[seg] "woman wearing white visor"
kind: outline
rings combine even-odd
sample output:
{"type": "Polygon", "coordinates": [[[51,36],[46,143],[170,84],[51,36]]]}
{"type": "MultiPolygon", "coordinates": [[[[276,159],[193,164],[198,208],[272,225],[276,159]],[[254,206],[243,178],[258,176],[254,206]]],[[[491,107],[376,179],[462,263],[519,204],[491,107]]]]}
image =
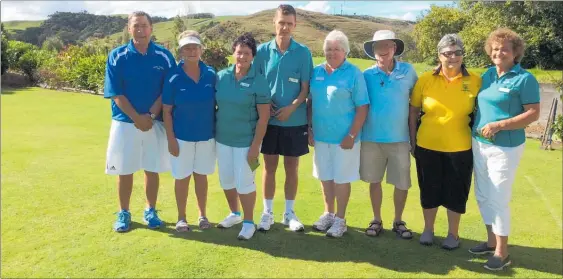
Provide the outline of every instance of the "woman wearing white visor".
{"type": "Polygon", "coordinates": [[[215,167],[215,146],[214,133],[215,91],[216,74],[212,68],[200,60],[202,55],[203,48],[199,34],[195,31],[188,30],[179,35],[180,62],[176,69],[171,70],[164,82],[162,99],[163,103],[164,120],[168,142],[168,147],[171,157],[172,175],[175,179],[175,192],[178,210],[178,221],[175,228],[180,232],[186,232],[190,230],[186,216],[186,207],[189,183],[192,173],[194,177],[196,197],[198,202],[199,216],[198,225],[201,230],[210,228],[210,224],[206,217],[206,206],[208,186],[207,175],[213,174],[215,167]]]}

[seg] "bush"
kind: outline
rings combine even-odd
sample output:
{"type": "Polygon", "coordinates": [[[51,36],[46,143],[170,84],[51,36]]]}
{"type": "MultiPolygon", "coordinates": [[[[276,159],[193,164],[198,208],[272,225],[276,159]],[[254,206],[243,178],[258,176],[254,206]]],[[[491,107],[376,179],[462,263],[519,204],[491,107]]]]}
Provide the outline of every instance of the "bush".
{"type": "Polygon", "coordinates": [[[8,41],[4,33],[4,31],[2,31],[1,38],[1,73],[2,75],[6,72],[9,67],[8,56],[7,57],[8,45],[8,41]]]}
{"type": "Polygon", "coordinates": [[[225,47],[225,44],[219,41],[205,40],[205,51],[203,52],[202,59],[206,64],[212,67],[217,71],[218,71],[228,66],[228,57],[231,53],[231,51],[225,47]]]}
{"type": "Polygon", "coordinates": [[[554,134],[561,140],[563,140],[563,115],[558,115],[555,120],[552,127],[554,134]]]}

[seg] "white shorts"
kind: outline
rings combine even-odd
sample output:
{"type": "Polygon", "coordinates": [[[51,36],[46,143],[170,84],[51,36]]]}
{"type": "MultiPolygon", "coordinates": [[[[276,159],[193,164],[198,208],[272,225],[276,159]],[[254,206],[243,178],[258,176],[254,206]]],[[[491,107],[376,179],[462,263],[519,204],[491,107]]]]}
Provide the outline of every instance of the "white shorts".
{"type": "Polygon", "coordinates": [[[132,174],[141,169],[146,171],[159,173],[168,171],[170,168],[170,161],[165,130],[162,122],[158,121],[153,121],[153,126],[149,131],[143,132],[135,127],[133,123],[130,123],[112,120],[109,137],[108,144],[106,164],[106,174],[115,175],[127,175],[132,174]]]}
{"type": "Polygon", "coordinates": [[[314,153],[313,176],[322,181],[327,181],[334,180],[334,182],[338,184],[349,183],[360,179],[360,175],[359,171],[360,167],[360,157],[361,143],[359,142],[355,143],[352,149],[345,150],[341,148],[339,144],[331,144],[320,142],[315,142],[314,149],[314,153]]]}
{"type": "Polygon", "coordinates": [[[211,175],[215,169],[215,161],[216,157],[215,152],[215,140],[211,139],[207,141],[190,142],[177,139],[179,147],[179,156],[177,157],[170,155],[171,170],[172,176],[176,179],[183,179],[189,176],[193,173],[204,175],[211,175]]]}
{"type": "Polygon", "coordinates": [[[247,159],[249,147],[241,148],[227,146],[217,142],[216,144],[217,154],[217,162],[218,166],[220,183],[222,188],[226,190],[236,189],[239,194],[248,194],[256,191],[256,186],[254,181],[255,173],[251,171],[247,159]]]}

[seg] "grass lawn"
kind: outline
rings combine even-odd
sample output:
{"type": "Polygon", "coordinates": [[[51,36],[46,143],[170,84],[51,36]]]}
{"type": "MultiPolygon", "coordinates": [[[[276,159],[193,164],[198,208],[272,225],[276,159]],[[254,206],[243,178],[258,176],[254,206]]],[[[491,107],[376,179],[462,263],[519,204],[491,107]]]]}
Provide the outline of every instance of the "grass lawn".
{"type": "MultiPolygon", "coordinates": [[[[467,214],[462,217],[461,229],[462,247],[455,251],[444,251],[437,246],[427,247],[418,244],[418,238],[423,226],[416,175],[412,166],[413,185],[403,217],[415,234],[415,239],[408,241],[397,239],[390,230],[393,213],[391,185],[384,185],[384,203],[383,212],[385,233],[378,238],[368,238],[362,231],[372,218],[367,183],[354,182],[347,218],[349,231],[342,239],[330,239],[311,230],[311,225],[324,210],[319,182],[312,177],[312,155],[303,156],[300,166],[299,190],[296,211],[306,226],[305,233],[290,232],[277,223],[269,233],[258,233],[249,241],[236,240],[240,225],[228,230],[213,229],[182,234],[175,233],[176,209],[172,179],[169,173],[162,174],[158,208],[167,226],[159,230],[148,230],[142,222],[142,211],[144,207],[143,178],[141,172],[135,175],[131,208],[134,222],[132,231],[122,234],[113,232],[112,227],[117,209],[116,179],[104,174],[105,156],[110,123],[110,103],[99,96],[30,88],[3,91],[1,97],[1,160],[2,176],[1,199],[1,277],[168,277],[285,277],[455,277],[562,277],[562,182],[562,151],[540,151],[538,141],[529,140],[514,184],[512,208],[511,254],[514,267],[499,273],[491,273],[482,268],[485,258],[472,256],[466,250],[486,237],[473,193],[469,197],[467,214]]],[[[229,210],[215,174],[209,177],[208,218],[214,223],[221,221],[229,210]]],[[[278,171],[278,189],[274,207],[277,222],[283,211],[283,171],[278,171]]],[[[436,225],[436,234],[441,241],[447,229],[445,211],[440,209],[436,225]]],[[[188,222],[193,226],[197,218],[193,187],[191,187],[188,205],[188,222]]],[[[255,213],[261,212],[262,205],[259,197],[255,213]]],[[[261,171],[257,171],[257,181],[261,181],[261,171]]]]}

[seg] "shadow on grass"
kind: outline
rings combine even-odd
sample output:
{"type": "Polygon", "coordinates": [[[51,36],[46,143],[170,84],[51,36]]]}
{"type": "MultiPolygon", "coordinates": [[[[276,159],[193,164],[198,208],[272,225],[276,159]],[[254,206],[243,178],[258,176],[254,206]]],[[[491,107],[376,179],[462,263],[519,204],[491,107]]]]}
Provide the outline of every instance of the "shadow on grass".
{"type": "Polygon", "coordinates": [[[18,88],[10,87],[3,86],[0,92],[2,96],[3,95],[11,95],[19,92],[20,91],[24,91],[34,87],[22,87],[18,88]]]}
{"type": "MultiPolygon", "coordinates": [[[[483,265],[486,261],[486,256],[479,257],[472,255],[466,250],[480,243],[473,240],[461,238],[461,247],[453,251],[447,251],[440,248],[440,243],[444,239],[436,236],[435,245],[429,247],[420,245],[418,241],[420,234],[415,233],[412,240],[404,240],[396,237],[395,233],[388,230],[378,237],[369,237],[364,234],[363,229],[348,226],[348,232],[340,239],[328,238],[322,233],[313,231],[310,226],[306,226],[305,232],[297,233],[287,230],[280,224],[276,223],[269,232],[256,232],[253,238],[247,242],[236,239],[242,225],[237,225],[229,229],[219,229],[214,227],[204,231],[199,230],[196,226],[191,226],[192,231],[187,233],[179,233],[175,231],[174,224],[161,228],[161,232],[167,233],[172,237],[201,242],[254,250],[266,253],[276,257],[321,262],[345,262],[368,263],[375,266],[399,272],[414,273],[424,272],[437,275],[446,275],[456,267],[482,274],[512,276],[515,272],[510,268],[500,272],[492,272],[485,269],[483,265]]],[[[520,268],[553,274],[561,275],[563,271],[561,264],[563,260],[562,250],[530,247],[517,245],[510,245],[512,263],[520,268]]]]}

